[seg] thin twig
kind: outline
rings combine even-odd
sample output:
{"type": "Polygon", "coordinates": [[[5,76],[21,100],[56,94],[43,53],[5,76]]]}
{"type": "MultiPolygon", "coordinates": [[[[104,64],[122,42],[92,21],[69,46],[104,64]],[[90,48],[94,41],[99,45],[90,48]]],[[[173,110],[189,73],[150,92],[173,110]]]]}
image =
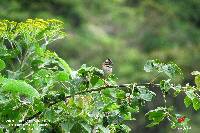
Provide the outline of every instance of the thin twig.
{"type": "MultiPolygon", "coordinates": [[[[40,111],[35,114],[29,117],[27,117],[19,124],[17,125],[22,125],[26,123],[35,118],[39,117],[42,113],[42,111],[40,111]]],[[[15,131],[21,126],[15,126],[13,130],[14,131],[15,131]]]]}
{"type": "Polygon", "coordinates": [[[160,73],[159,73],[148,83],[152,84],[160,75],[160,73]]]}
{"type": "Polygon", "coordinates": [[[195,95],[200,99],[200,96],[196,91],[195,95]]]}
{"type": "MultiPolygon", "coordinates": [[[[12,48],[14,51],[14,47],[12,42],[10,41],[9,41],[12,48]]],[[[17,54],[17,59],[20,64],[21,64],[21,62],[17,54]]]]}
{"type": "Polygon", "coordinates": [[[23,78],[25,79],[29,77],[34,74],[34,71],[31,72],[27,75],[23,78]]]}

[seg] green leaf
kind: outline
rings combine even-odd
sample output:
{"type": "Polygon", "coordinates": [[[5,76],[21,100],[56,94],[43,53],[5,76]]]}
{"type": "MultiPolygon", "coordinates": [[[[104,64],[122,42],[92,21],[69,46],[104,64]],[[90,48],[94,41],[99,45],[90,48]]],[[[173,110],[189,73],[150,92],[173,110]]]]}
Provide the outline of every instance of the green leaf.
{"type": "Polygon", "coordinates": [[[170,62],[172,63],[166,64],[162,66],[163,72],[171,78],[177,75],[181,75],[182,73],[181,69],[174,63],[170,62]]]}
{"type": "Polygon", "coordinates": [[[147,89],[145,86],[137,86],[138,89],[140,93],[139,92],[139,97],[144,100],[147,101],[151,101],[153,97],[153,96],[157,95],[155,93],[148,90],[147,89]]]}
{"type": "Polygon", "coordinates": [[[100,125],[98,125],[98,128],[104,133],[109,133],[110,132],[109,128],[105,128],[104,126],[100,125]]]}
{"type": "Polygon", "coordinates": [[[160,87],[162,91],[167,92],[170,90],[171,86],[170,81],[172,79],[167,79],[169,80],[161,80],[160,83],[160,87]]]}
{"type": "Polygon", "coordinates": [[[65,70],[63,71],[67,71],[65,72],[70,74],[72,71],[72,70],[68,64],[67,65],[66,61],[61,58],[59,58],[55,53],[55,55],[57,58],[59,62],[59,66],[63,69],[65,70]]]}
{"type": "Polygon", "coordinates": [[[69,74],[63,71],[58,71],[57,73],[56,71],[55,78],[57,81],[65,81],[69,80],[69,74]]]}
{"type": "Polygon", "coordinates": [[[32,130],[32,133],[41,133],[42,132],[42,128],[39,123],[36,123],[36,122],[32,124],[32,128],[31,126],[31,123],[30,126],[32,130]]]}
{"type": "Polygon", "coordinates": [[[187,96],[184,98],[184,103],[187,108],[192,104],[192,100],[187,96]]]}
{"type": "Polygon", "coordinates": [[[120,90],[116,90],[116,97],[119,99],[124,99],[126,95],[126,93],[124,91],[120,90]]]}
{"type": "Polygon", "coordinates": [[[35,110],[42,111],[43,111],[43,110],[45,107],[43,102],[39,99],[35,99],[34,102],[33,106],[35,110]]]}
{"type": "Polygon", "coordinates": [[[6,66],[5,62],[1,59],[0,60],[0,71],[3,70],[6,66]]]}
{"type": "Polygon", "coordinates": [[[37,90],[30,85],[28,84],[24,81],[18,80],[17,80],[10,79],[8,80],[3,84],[2,89],[3,92],[7,92],[16,93],[23,94],[27,96],[34,97],[39,97],[39,94],[37,90]]]}
{"type": "Polygon", "coordinates": [[[97,76],[96,75],[92,75],[90,80],[90,84],[91,83],[93,87],[96,86],[100,86],[104,85],[104,81],[97,76]]]}
{"type": "Polygon", "coordinates": [[[102,92],[105,96],[110,97],[116,97],[116,90],[112,88],[107,88],[102,91],[102,92]]]}
{"type": "Polygon", "coordinates": [[[176,96],[181,92],[181,88],[182,88],[180,84],[178,84],[177,86],[173,87],[174,91],[175,89],[174,96],[176,96]]]}
{"type": "Polygon", "coordinates": [[[160,62],[157,60],[148,60],[144,66],[144,70],[147,72],[151,72],[152,71],[160,68],[160,62]]]}
{"type": "Polygon", "coordinates": [[[73,120],[68,120],[62,123],[61,124],[62,129],[67,133],[70,132],[70,131],[73,127],[75,123],[74,122],[73,120]]]}
{"type": "Polygon", "coordinates": [[[195,83],[198,89],[200,89],[200,75],[196,75],[198,76],[195,76],[195,83]]]}
{"type": "Polygon", "coordinates": [[[51,109],[47,109],[44,114],[44,118],[48,120],[50,122],[54,122],[58,119],[58,115],[56,114],[55,110],[51,109]]]}
{"type": "Polygon", "coordinates": [[[75,102],[77,107],[82,108],[80,109],[84,108],[84,102],[82,98],[80,97],[79,96],[75,102]]]}
{"type": "Polygon", "coordinates": [[[71,133],[91,133],[91,130],[88,132],[88,129],[84,129],[88,127],[85,126],[84,128],[83,125],[82,126],[81,122],[78,122],[75,124],[74,125],[70,132],[71,133]]]}
{"type": "Polygon", "coordinates": [[[34,46],[35,50],[35,53],[40,56],[43,56],[44,54],[44,49],[41,47],[40,46],[37,42],[34,46]]]}
{"type": "Polygon", "coordinates": [[[7,78],[4,78],[4,77],[0,75],[0,84],[2,84],[6,82],[7,80],[7,78]]]}
{"type": "Polygon", "coordinates": [[[109,88],[107,88],[103,90],[102,93],[106,96],[111,96],[110,92],[111,94],[111,89],[109,88]]]}
{"type": "Polygon", "coordinates": [[[85,123],[81,123],[81,126],[89,133],[91,132],[91,126],[89,124],[85,123]]]}
{"type": "Polygon", "coordinates": [[[144,94],[140,94],[140,98],[146,101],[151,101],[153,96],[151,93],[144,93],[146,94],[142,93],[144,94]]]}
{"type": "Polygon", "coordinates": [[[120,125],[120,126],[122,130],[123,131],[127,133],[129,133],[131,130],[132,129],[128,126],[124,124],[120,125]]]}
{"type": "Polygon", "coordinates": [[[169,64],[160,63],[160,61],[156,60],[148,60],[144,66],[144,69],[146,72],[150,72],[155,70],[160,73],[163,72],[168,76],[171,78],[179,74],[181,75],[182,73],[181,69],[174,63],[173,62],[167,63],[169,64]]]}
{"type": "Polygon", "coordinates": [[[148,119],[152,121],[151,123],[147,125],[147,127],[151,127],[157,125],[162,121],[163,121],[166,116],[165,111],[166,113],[166,108],[160,107],[159,107],[154,110],[152,110],[145,114],[145,116],[148,116],[148,119]]]}
{"type": "Polygon", "coordinates": [[[193,90],[189,90],[185,92],[188,97],[192,100],[196,97],[193,90]]]}
{"type": "Polygon", "coordinates": [[[119,109],[121,107],[116,103],[110,103],[106,105],[103,110],[106,111],[111,111],[119,109]]]}
{"type": "Polygon", "coordinates": [[[131,120],[132,118],[131,112],[128,112],[122,116],[125,117],[122,119],[127,120],[131,120]]]}
{"type": "Polygon", "coordinates": [[[193,107],[196,111],[199,110],[200,106],[200,100],[199,99],[195,97],[192,101],[193,105],[193,107]]]}

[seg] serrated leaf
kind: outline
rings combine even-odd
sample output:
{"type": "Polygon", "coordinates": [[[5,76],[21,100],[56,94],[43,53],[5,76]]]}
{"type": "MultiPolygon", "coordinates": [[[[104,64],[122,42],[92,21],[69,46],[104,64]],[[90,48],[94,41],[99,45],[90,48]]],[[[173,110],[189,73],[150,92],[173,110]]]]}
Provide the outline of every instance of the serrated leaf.
{"type": "Polygon", "coordinates": [[[171,86],[170,81],[172,79],[167,79],[169,80],[161,80],[160,83],[160,87],[162,91],[167,92],[170,90],[171,86]]]}
{"type": "Polygon", "coordinates": [[[158,68],[159,64],[159,61],[157,60],[148,60],[144,66],[144,70],[147,72],[150,72],[158,68]]]}
{"type": "Polygon", "coordinates": [[[2,89],[3,92],[7,92],[16,93],[23,94],[27,96],[34,97],[39,97],[39,94],[37,90],[30,85],[28,84],[24,81],[18,80],[17,80],[10,79],[8,80],[3,84],[2,89]]]}
{"type": "Polygon", "coordinates": [[[142,86],[137,86],[139,91],[139,97],[144,100],[147,101],[151,101],[153,97],[154,95],[155,97],[155,93],[148,90],[147,89],[146,87],[142,86]]]}
{"type": "Polygon", "coordinates": [[[184,103],[187,108],[192,104],[192,100],[187,96],[184,98],[184,103]]]}
{"type": "Polygon", "coordinates": [[[171,78],[177,75],[181,75],[182,73],[181,69],[175,64],[173,63],[168,63],[170,64],[166,64],[162,66],[163,72],[168,76],[171,78]]]}
{"type": "Polygon", "coordinates": [[[200,100],[199,99],[195,97],[192,101],[193,105],[193,107],[196,111],[199,110],[200,106],[200,100]]]}
{"type": "Polygon", "coordinates": [[[146,101],[151,101],[153,96],[151,93],[146,93],[144,94],[140,94],[140,98],[146,101]]]}
{"type": "Polygon", "coordinates": [[[185,92],[188,97],[192,100],[196,97],[193,90],[190,90],[185,92]]]}
{"type": "Polygon", "coordinates": [[[151,127],[157,125],[162,121],[163,121],[166,116],[165,112],[166,108],[160,107],[159,107],[154,110],[152,110],[145,114],[145,116],[148,116],[148,119],[152,121],[151,124],[147,125],[147,127],[151,127]]]}
{"type": "Polygon", "coordinates": [[[155,70],[160,73],[163,72],[168,76],[171,78],[177,75],[182,74],[182,71],[181,70],[175,63],[171,62],[166,64],[162,63],[161,63],[157,60],[148,60],[144,66],[144,70],[147,72],[150,72],[155,70]]]}

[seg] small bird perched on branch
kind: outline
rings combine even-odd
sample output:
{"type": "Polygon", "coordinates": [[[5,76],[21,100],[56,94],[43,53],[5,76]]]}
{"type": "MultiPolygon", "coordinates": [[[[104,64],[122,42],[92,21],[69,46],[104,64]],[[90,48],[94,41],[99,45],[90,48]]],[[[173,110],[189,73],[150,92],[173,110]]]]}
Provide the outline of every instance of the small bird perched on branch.
{"type": "Polygon", "coordinates": [[[106,77],[110,75],[111,73],[112,75],[112,69],[113,63],[111,59],[109,58],[107,58],[102,64],[102,69],[104,73],[105,78],[106,77]]]}
{"type": "Polygon", "coordinates": [[[112,69],[113,63],[111,59],[109,58],[107,58],[102,64],[102,69],[104,73],[104,81],[107,86],[109,86],[109,85],[106,81],[105,79],[110,75],[112,74],[112,69]]]}

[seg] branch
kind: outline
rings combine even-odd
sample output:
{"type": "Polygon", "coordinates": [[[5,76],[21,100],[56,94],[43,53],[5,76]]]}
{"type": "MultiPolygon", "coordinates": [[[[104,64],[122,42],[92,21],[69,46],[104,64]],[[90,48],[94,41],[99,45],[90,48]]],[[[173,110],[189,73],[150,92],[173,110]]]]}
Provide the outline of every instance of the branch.
{"type": "Polygon", "coordinates": [[[20,126],[19,125],[22,125],[26,123],[35,118],[39,117],[42,113],[42,111],[40,111],[35,114],[31,116],[26,118],[19,124],[17,124],[17,126],[14,127],[13,131],[16,131],[20,126]]]}
{"type": "Polygon", "coordinates": [[[57,101],[48,105],[48,107],[50,107],[60,102],[65,100],[66,99],[73,97],[73,96],[82,94],[94,92],[101,91],[107,88],[129,88],[130,85],[133,85],[131,84],[123,84],[119,85],[115,85],[107,86],[102,86],[95,88],[94,88],[87,90],[75,93],[76,94],[66,96],[64,99],[59,99],[59,101],[57,101]]]}
{"type": "Polygon", "coordinates": [[[158,73],[149,83],[151,84],[159,77],[161,73],[158,73]]]}
{"type": "MultiPolygon", "coordinates": [[[[53,103],[50,103],[48,106],[48,108],[62,101],[66,101],[64,100],[72,97],[76,95],[80,95],[81,94],[94,92],[101,91],[107,88],[130,88],[131,85],[135,85],[133,84],[122,84],[120,85],[116,85],[106,86],[102,86],[95,88],[94,88],[87,90],[75,93],[74,95],[69,95],[63,98],[64,99],[59,99],[59,100],[53,103]]],[[[26,123],[35,118],[39,117],[43,112],[44,111],[40,111],[35,114],[29,117],[27,117],[18,125],[22,125],[26,123]]],[[[136,86],[158,86],[159,84],[146,83],[142,83],[140,84],[136,84],[136,86]]],[[[19,126],[15,126],[17,127],[14,127],[14,131],[16,131],[17,128],[19,128],[19,126]]]]}

